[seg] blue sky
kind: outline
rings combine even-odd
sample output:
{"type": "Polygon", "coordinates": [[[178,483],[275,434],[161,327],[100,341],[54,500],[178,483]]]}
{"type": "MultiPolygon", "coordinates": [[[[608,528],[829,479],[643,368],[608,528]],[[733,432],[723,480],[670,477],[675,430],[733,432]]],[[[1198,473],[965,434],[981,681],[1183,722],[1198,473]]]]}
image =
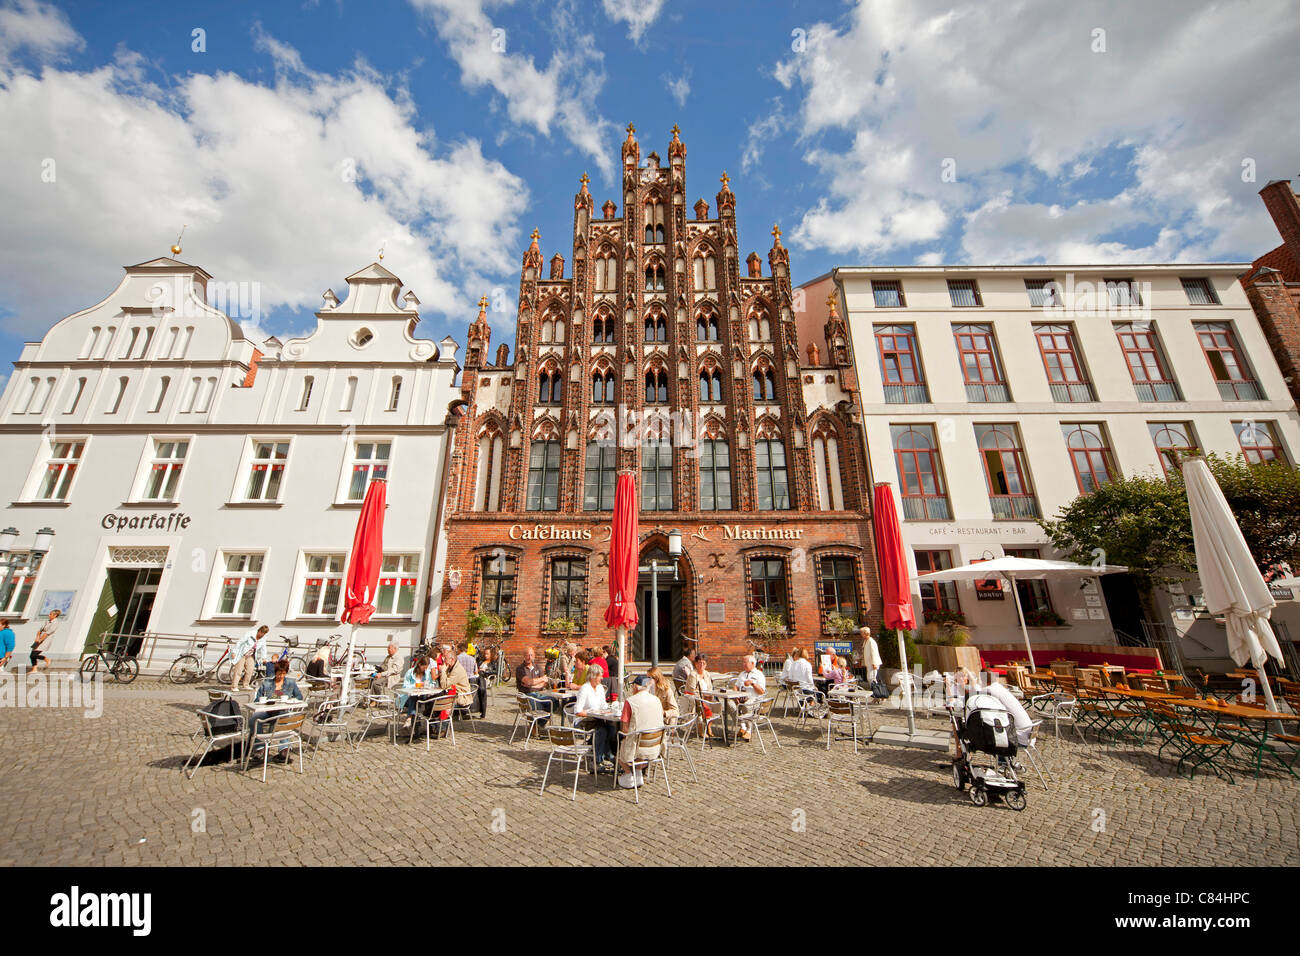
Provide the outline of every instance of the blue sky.
{"type": "Polygon", "coordinates": [[[681,0],[562,0],[552,3],[434,0],[374,3],[47,3],[42,0],[0,0],[0,119],[8,133],[0,158],[0,201],[7,211],[0,252],[0,346],[10,358],[57,319],[111,292],[123,265],[162,255],[186,222],[185,258],[224,280],[259,283],[260,312],[238,317],[253,336],[304,331],[322,293],[387,249],[385,261],[422,299],[423,335],[462,339],[477,297],[500,289],[496,341],[510,339],[520,256],[535,225],[546,253],[570,253],[573,193],[586,170],[598,203],[617,194],[618,145],[630,120],[646,153],[664,153],[674,122],[686,141],[688,199],[714,198],[724,168],[737,195],[741,253],[767,250],[774,221],[783,227],[796,283],[845,264],[1250,260],[1279,243],[1256,192],[1270,179],[1292,177],[1300,164],[1293,59],[1300,27],[1283,0],[1069,4],[1024,0],[993,4],[916,0],[689,4],[681,0]]]}

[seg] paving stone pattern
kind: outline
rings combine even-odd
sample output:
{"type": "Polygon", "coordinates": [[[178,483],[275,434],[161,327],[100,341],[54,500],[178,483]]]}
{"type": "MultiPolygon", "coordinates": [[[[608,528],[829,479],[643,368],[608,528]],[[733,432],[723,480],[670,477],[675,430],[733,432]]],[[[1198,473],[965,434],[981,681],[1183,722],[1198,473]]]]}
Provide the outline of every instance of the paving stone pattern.
{"type": "MultiPolygon", "coordinates": [[[[1029,808],[1018,814],[1001,805],[977,808],[953,788],[946,755],[864,745],[855,757],[851,742],[835,742],[827,753],[823,732],[777,717],[783,748],[744,743],[729,749],[691,747],[700,778],[696,783],[677,754],[670,765],[672,796],[655,780],[634,805],[632,792],[612,789],[609,777],[582,777],[576,803],[568,799],[573,777],[554,775],[545,796],[538,795],[548,744],[509,744],[512,690],[495,690],[487,721],[459,725],[455,749],[445,740],[395,748],[378,729],[355,752],[343,741],[325,742],[300,774],[273,763],[266,783],[227,764],[205,766],[193,782],[180,773],[205,693],[143,679],[128,688],[106,687],[102,718],[86,719],[76,710],[7,708],[0,711],[0,864],[289,864],[714,865],[791,864],[1300,865],[1296,781],[1271,773],[1230,784],[1212,777],[1180,778],[1153,751],[1047,737],[1040,746],[1056,785],[1046,792],[1030,771],[1029,808]]],[[[872,708],[875,724],[898,717],[872,708]]]]}

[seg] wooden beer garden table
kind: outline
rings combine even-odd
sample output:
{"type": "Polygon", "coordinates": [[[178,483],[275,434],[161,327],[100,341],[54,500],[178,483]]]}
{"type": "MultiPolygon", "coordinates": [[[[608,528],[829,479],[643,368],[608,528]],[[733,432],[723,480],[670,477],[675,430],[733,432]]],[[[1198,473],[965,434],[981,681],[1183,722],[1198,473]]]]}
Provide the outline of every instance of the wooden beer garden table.
{"type": "Polygon", "coordinates": [[[1294,736],[1296,725],[1300,724],[1300,715],[1277,712],[1247,706],[1190,698],[1173,698],[1167,701],[1171,706],[1193,710],[1212,735],[1226,738],[1234,743],[1240,743],[1254,751],[1255,776],[1259,776],[1265,750],[1269,751],[1293,777],[1298,776],[1292,766],[1297,762],[1295,754],[1289,761],[1273,753],[1268,746],[1270,738],[1269,721],[1287,722],[1290,734],[1272,735],[1277,742],[1294,750],[1300,743],[1294,736]],[[1224,728],[1224,733],[1219,731],[1224,718],[1242,722],[1224,728]]]}

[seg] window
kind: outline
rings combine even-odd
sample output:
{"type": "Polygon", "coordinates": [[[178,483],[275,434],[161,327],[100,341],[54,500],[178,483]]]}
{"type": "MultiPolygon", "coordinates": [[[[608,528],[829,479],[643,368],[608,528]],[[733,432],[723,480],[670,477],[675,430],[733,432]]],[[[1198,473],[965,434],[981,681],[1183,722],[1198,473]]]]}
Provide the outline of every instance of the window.
{"type": "Polygon", "coordinates": [[[565,338],[565,321],[559,314],[548,313],[547,317],[543,320],[540,330],[540,342],[545,343],[563,343],[565,338]]]}
{"type": "Polygon", "coordinates": [[[1238,347],[1232,327],[1229,323],[1194,323],[1194,328],[1215,380],[1221,398],[1225,400],[1255,400],[1263,398],[1238,347]]]}
{"type": "Polygon", "coordinates": [[[758,305],[751,312],[748,321],[749,339],[757,341],[772,341],[770,317],[765,307],[758,305]]]}
{"type": "Polygon", "coordinates": [[[494,554],[483,556],[481,560],[482,585],[480,595],[479,610],[500,615],[510,621],[513,615],[516,571],[516,558],[512,555],[499,552],[494,554]]]}
{"type": "Polygon", "coordinates": [[[644,341],[649,342],[662,342],[666,340],[666,319],[660,312],[646,316],[644,326],[644,341]]]}
{"type": "Polygon", "coordinates": [[[581,628],[585,620],[586,590],[586,561],[580,558],[566,557],[557,557],[551,561],[551,582],[548,620],[564,618],[577,622],[581,628]]]}
{"type": "Polygon", "coordinates": [[[1087,494],[1112,480],[1116,473],[1103,425],[1099,423],[1062,423],[1062,429],[1070,454],[1080,494],[1087,494]]]}
{"type": "Polygon", "coordinates": [[[402,385],[402,378],[399,376],[394,376],[392,381],[387,411],[392,412],[396,411],[399,403],[402,385]]]}
{"type": "MultiPolygon", "coordinates": [[[[923,618],[927,623],[935,616],[961,614],[958,592],[955,583],[948,581],[927,583],[922,580],[919,586],[922,603],[923,618]]],[[[953,564],[951,550],[914,550],[918,576],[952,568],[953,564]]]]}
{"type": "Polygon", "coordinates": [[[903,505],[905,520],[946,520],[951,517],[936,444],[933,425],[927,424],[890,425],[903,505]]]}
{"type": "Polygon", "coordinates": [[[929,401],[928,393],[916,353],[914,325],[884,325],[875,327],[875,334],[880,360],[885,399],[886,403],[924,403],[929,401]]]}
{"type": "Polygon", "coordinates": [[[154,440],[154,453],[141,495],[142,500],[151,501],[173,501],[181,476],[189,444],[188,440],[154,440]]]}
{"type": "Polygon", "coordinates": [[[7,615],[20,616],[25,612],[43,556],[24,551],[15,551],[8,555],[4,577],[0,581],[0,614],[7,615]]]}
{"type": "Polygon", "coordinates": [[[1060,307],[1062,304],[1059,293],[1059,286],[1054,279],[1048,278],[1046,279],[1025,279],[1025,285],[1031,307],[1060,307]]]}
{"type": "Polygon", "coordinates": [[[901,308],[905,305],[901,283],[897,281],[880,281],[872,280],[872,287],[874,303],[877,308],[901,308]]]}
{"type": "MultiPolygon", "coordinates": [[[[110,407],[107,411],[108,414],[117,414],[123,401],[128,387],[129,381],[128,376],[123,376],[118,379],[117,388],[114,399],[110,407]]],[[[199,379],[195,379],[196,385],[196,393],[199,379]]]]}
{"type": "Polygon", "coordinates": [[[345,564],[345,554],[306,554],[304,558],[305,573],[299,610],[300,616],[337,616],[343,587],[345,564]]]}
{"type": "Polygon", "coordinates": [[[716,290],[716,261],[713,255],[706,250],[697,250],[693,262],[694,288],[701,291],[711,291],[716,290]]]}
{"type": "Polygon", "coordinates": [[[1135,308],[1143,305],[1138,284],[1132,278],[1109,278],[1104,280],[1107,292],[1109,305],[1120,309],[1135,308]]]}
{"type": "Polygon", "coordinates": [[[666,372],[662,369],[647,371],[645,378],[645,403],[650,404],[666,404],[668,400],[668,384],[666,372]]]}
{"type": "Polygon", "coordinates": [[[753,401],[758,402],[772,402],[776,400],[775,389],[775,378],[771,368],[765,367],[754,372],[752,377],[753,385],[753,401]]]}
{"type": "Polygon", "coordinates": [[[309,406],[314,386],[314,376],[306,376],[304,380],[298,408],[299,411],[307,410],[309,406]]]}
{"type": "Polygon", "coordinates": [[[1189,303],[1193,305],[1218,305],[1220,302],[1215,291],[1207,278],[1199,277],[1185,277],[1180,280],[1189,303]]]}
{"type": "Polygon", "coordinates": [[[370,480],[386,480],[391,450],[391,442],[383,441],[359,441],[354,444],[354,453],[347,499],[353,501],[360,501],[364,499],[370,480]]]}
{"type": "Polygon", "coordinates": [[[947,285],[950,297],[952,307],[982,307],[982,300],[975,280],[948,280],[947,285]]]}
{"type": "Polygon", "coordinates": [[[36,494],[36,499],[51,501],[65,501],[74,477],[81,460],[85,445],[85,440],[64,440],[53,442],[50,447],[50,453],[44,474],[36,494]]]}
{"type": "Polygon", "coordinates": [[[501,434],[487,432],[480,436],[478,443],[476,478],[473,511],[498,511],[500,507],[500,482],[504,444],[501,434]]]}
{"type": "Polygon", "coordinates": [[[717,317],[712,311],[704,311],[697,316],[696,331],[697,341],[719,341],[719,325],[717,317]]]}
{"type": "Polygon", "coordinates": [[[593,322],[592,337],[592,344],[608,344],[614,342],[614,318],[604,316],[597,316],[593,322]]]}
{"type": "Polygon", "coordinates": [[[641,510],[646,511],[673,511],[673,449],[671,441],[649,441],[642,446],[642,497],[641,510]]]}
{"type": "Polygon", "coordinates": [[[779,558],[769,557],[754,557],[749,560],[750,577],[751,611],[768,610],[786,615],[787,609],[785,570],[785,561],[779,558]]]}
{"type": "Polygon", "coordinates": [[[558,370],[549,370],[539,373],[538,398],[539,404],[562,404],[563,382],[561,374],[558,370]]]}
{"type": "Polygon", "coordinates": [[[1241,421],[1232,424],[1244,457],[1247,462],[1254,464],[1268,461],[1287,462],[1287,457],[1273,422],[1241,421]]]}
{"type": "Polygon", "coordinates": [[[858,614],[857,584],[854,559],[847,557],[823,557],[820,561],[820,570],[822,605],[826,615],[837,613],[856,619],[858,614]]]}
{"type": "Polygon", "coordinates": [[[700,507],[701,511],[728,510],[732,509],[731,474],[728,442],[720,439],[704,439],[700,446],[699,464],[700,472],[700,507]]]}
{"type": "Polygon", "coordinates": [[[1076,349],[1072,325],[1064,324],[1044,324],[1033,326],[1046,372],[1052,397],[1056,402],[1090,402],[1096,400],[1092,387],[1087,379],[1076,349]]]}
{"type": "Polygon", "coordinates": [[[616,480],[617,448],[611,443],[592,441],[587,444],[584,480],[584,511],[613,511],[616,480]]]}
{"type": "Polygon", "coordinates": [[[353,336],[352,343],[359,348],[363,348],[371,342],[374,338],[373,332],[368,328],[363,327],[356,330],[353,336]]]}
{"type": "Polygon", "coordinates": [[[616,257],[611,249],[605,247],[599,252],[595,262],[595,292],[614,292],[617,287],[618,265],[616,257]]]}
{"type": "Polygon", "coordinates": [[[843,497],[841,473],[837,439],[831,435],[816,434],[812,442],[815,477],[818,497],[822,510],[843,510],[845,506],[843,497]]]}
{"type": "MultiPolygon", "coordinates": [[[[1051,617],[1056,617],[1046,580],[1016,580],[1016,586],[1023,614],[1027,617],[1031,615],[1041,615],[1051,617]]],[[[1036,548],[1003,548],[1005,556],[1037,560],[1041,558],[1040,550],[1036,548]]]]}
{"type": "Polygon", "coordinates": [[[531,444],[527,484],[526,511],[555,511],[559,509],[558,495],[560,464],[560,443],[554,440],[535,442],[531,444]]]}
{"type": "Polygon", "coordinates": [[[1182,457],[1196,452],[1193,428],[1191,422],[1151,422],[1147,424],[1164,473],[1167,477],[1171,470],[1179,471],[1182,457]]]}
{"type": "Polygon", "coordinates": [[[1114,328],[1128,367],[1139,400],[1148,402],[1181,400],[1179,389],[1167,372],[1162,352],[1155,329],[1148,324],[1130,323],[1117,323],[1114,328]]]}
{"type": "Polygon", "coordinates": [[[409,617],[414,613],[418,573],[418,554],[387,555],[383,556],[375,603],[375,615],[409,617]]]}
{"type": "Polygon", "coordinates": [[[656,202],[650,202],[645,205],[645,244],[661,244],[665,243],[664,208],[663,204],[656,202]]]}
{"type": "Polygon", "coordinates": [[[645,284],[644,291],[648,292],[665,291],[665,271],[661,264],[650,264],[645,271],[645,284]]]}
{"type": "Polygon", "coordinates": [[[592,400],[594,404],[614,404],[617,398],[613,371],[603,371],[598,370],[593,375],[593,383],[592,400]]]}
{"type": "Polygon", "coordinates": [[[787,510],[791,508],[791,502],[788,484],[785,448],[780,440],[765,439],[755,442],[755,461],[757,485],[757,509],[762,510],[787,510]]]}
{"type": "Polygon", "coordinates": [[[224,572],[215,610],[217,615],[249,617],[253,614],[263,566],[264,556],[260,553],[225,553],[224,558],[224,572]]]}
{"type": "Polygon", "coordinates": [[[275,501],[279,500],[289,448],[289,441],[253,440],[248,479],[245,489],[244,501],[275,501]]]}
{"type": "Polygon", "coordinates": [[[722,376],[720,370],[716,368],[703,370],[700,374],[699,381],[701,402],[722,402],[722,376]]]}
{"type": "Polygon", "coordinates": [[[1038,518],[1037,504],[1029,480],[1028,470],[1017,426],[1013,424],[976,424],[974,428],[983,461],[988,491],[994,518],[1004,520],[1025,520],[1038,518]]]}
{"type": "Polygon", "coordinates": [[[967,400],[974,402],[1004,402],[1010,400],[1009,392],[1003,373],[992,324],[967,324],[954,326],[953,333],[963,371],[967,400]]]}

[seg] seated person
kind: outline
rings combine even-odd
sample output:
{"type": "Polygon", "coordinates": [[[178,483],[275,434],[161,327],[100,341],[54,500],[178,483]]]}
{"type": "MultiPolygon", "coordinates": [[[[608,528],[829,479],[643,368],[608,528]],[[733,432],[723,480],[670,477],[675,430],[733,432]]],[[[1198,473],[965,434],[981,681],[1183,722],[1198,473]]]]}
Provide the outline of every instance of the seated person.
{"type": "Polygon", "coordinates": [[[305,675],[312,678],[323,679],[329,678],[329,646],[322,646],[317,651],[315,655],[306,668],[305,675]]]}
{"type": "MultiPolygon", "coordinates": [[[[605,710],[607,706],[606,694],[599,668],[588,668],[586,681],[579,690],[574,709],[574,716],[580,719],[591,713],[605,710]]],[[[583,721],[584,727],[594,727],[594,747],[597,764],[602,769],[611,769],[615,752],[617,735],[614,724],[607,720],[599,719],[591,719],[583,721]]]]}
{"type": "MultiPolygon", "coordinates": [[[[530,646],[525,649],[523,660],[517,668],[515,677],[518,692],[528,697],[537,705],[538,709],[554,713],[557,708],[557,699],[546,691],[550,682],[537,662],[536,649],[530,646]]],[[[546,726],[547,720],[541,720],[537,725],[539,732],[546,726]]]]}
{"type": "Polygon", "coordinates": [[[666,739],[656,748],[640,748],[638,739],[641,732],[662,728],[664,724],[664,715],[661,702],[650,690],[651,680],[642,673],[633,678],[633,693],[625,700],[621,724],[623,738],[620,744],[618,757],[622,773],[618,779],[619,786],[626,788],[643,785],[643,781],[639,769],[633,777],[633,760],[652,759],[659,756],[666,745],[666,739]]]}
{"type": "MultiPolygon", "coordinates": [[[[406,672],[403,679],[403,686],[407,688],[430,686],[434,683],[434,675],[433,664],[425,654],[418,652],[410,667],[406,672]]],[[[414,716],[417,698],[406,694],[401,694],[398,698],[398,706],[405,710],[409,722],[414,716]]]]}
{"type": "MultiPolygon", "coordinates": [[[[274,676],[265,679],[254,695],[254,701],[274,700],[284,697],[303,700],[304,696],[294,679],[289,676],[289,660],[281,659],[274,663],[274,676]]],[[[249,741],[258,733],[269,732],[281,713],[267,713],[249,722],[249,741]]]]}
{"type": "Polygon", "coordinates": [[[834,663],[828,671],[827,676],[830,686],[846,683],[849,678],[847,666],[847,661],[842,657],[834,658],[834,663]]]}
{"type": "MultiPolygon", "coordinates": [[[[766,680],[763,671],[757,668],[756,658],[752,655],[745,655],[742,670],[733,683],[733,687],[748,694],[751,699],[746,708],[747,712],[753,705],[753,701],[764,695],[766,688],[766,680]]],[[[741,738],[745,740],[751,739],[751,729],[749,721],[742,717],[738,701],[728,701],[728,707],[731,711],[730,717],[733,721],[739,718],[738,723],[741,738]]]]}
{"type": "Polygon", "coordinates": [[[798,685],[800,689],[820,702],[824,700],[824,696],[816,687],[810,663],[808,659],[808,653],[806,649],[799,649],[795,653],[790,672],[790,680],[798,685]]]}
{"type": "Polygon", "coordinates": [[[684,693],[698,698],[698,711],[701,716],[701,733],[711,737],[717,736],[709,726],[708,721],[713,715],[713,711],[704,701],[704,695],[712,691],[713,687],[711,677],[708,673],[706,667],[708,659],[704,653],[697,653],[694,660],[694,669],[688,673],[684,693]]]}
{"type": "Polygon", "coordinates": [[[387,646],[387,654],[384,660],[376,670],[372,677],[371,693],[378,695],[387,693],[390,689],[395,687],[402,674],[401,665],[401,658],[397,645],[393,642],[389,642],[387,646]]]}

